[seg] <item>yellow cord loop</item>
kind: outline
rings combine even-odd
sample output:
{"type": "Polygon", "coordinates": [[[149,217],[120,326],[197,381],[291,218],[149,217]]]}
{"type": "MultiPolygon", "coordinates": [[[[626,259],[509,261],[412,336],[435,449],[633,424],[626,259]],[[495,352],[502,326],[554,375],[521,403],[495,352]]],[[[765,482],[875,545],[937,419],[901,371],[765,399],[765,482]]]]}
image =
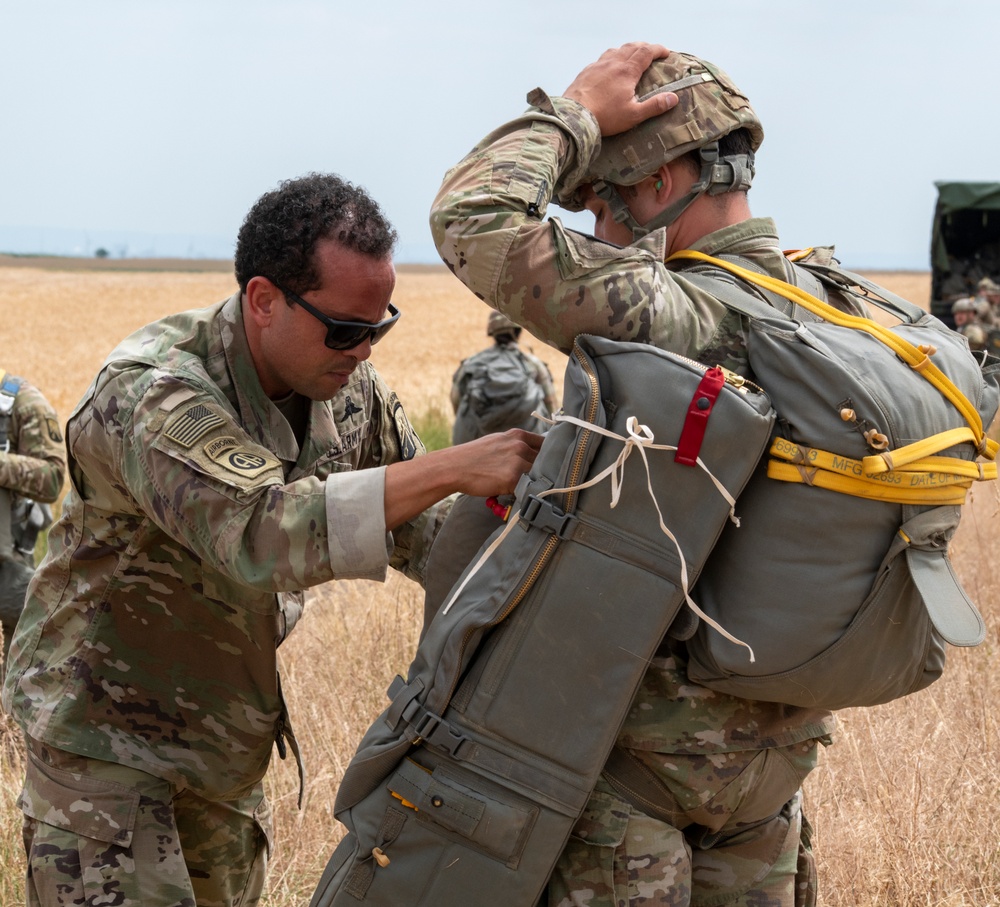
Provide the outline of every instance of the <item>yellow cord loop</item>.
{"type": "Polygon", "coordinates": [[[688,259],[709,263],[784,297],[831,323],[863,331],[881,341],[934,386],[956,407],[972,430],[975,444],[981,455],[994,459],[998,444],[987,441],[979,413],[972,404],[930,358],[931,347],[917,348],[900,336],[872,319],[847,314],[801,289],[768,275],[762,275],[726,261],[692,250],[674,252],[667,260],[688,259]]]}
{"type": "Polygon", "coordinates": [[[968,427],[960,427],[936,434],[895,450],[865,457],[863,461],[865,472],[871,474],[900,469],[910,464],[924,459],[963,442],[976,442],[975,436],[968,427]]]}

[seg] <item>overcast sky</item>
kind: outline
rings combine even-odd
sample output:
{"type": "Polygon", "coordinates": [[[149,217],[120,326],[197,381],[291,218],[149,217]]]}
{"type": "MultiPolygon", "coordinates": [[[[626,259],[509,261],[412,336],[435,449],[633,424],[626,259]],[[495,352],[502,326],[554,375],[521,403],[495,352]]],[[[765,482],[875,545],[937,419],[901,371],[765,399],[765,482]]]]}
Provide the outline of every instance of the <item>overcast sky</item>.
{"type": "Polygon", "coordinates": [[[834,243],[847,266],[926,269],[936,180],[1000,181],[1000,118],[997,111],[1000,4],[995,0],[842,0],[838,3],[745,0],[669,3],[659,0],[512,0],[466,3],[427,0],[0,0],[0,84],[4,85],[0,139],[0,251],[91,252],[103,244],[115,254],[228,255],[247,207],[278,181],[312,171],[333,171],[366,187],[385,209],[401,235],[398,261],[436,261],[427,226],[428,207],[446,169],[493,127],[523,111],[526,93],[537,84],[558,95],[580,69],[608,47],[642,39],[705,57],[725,69],[753,102],[766,131],[750,201],[755,214],[775,216],[786,248],[834,243]]]}

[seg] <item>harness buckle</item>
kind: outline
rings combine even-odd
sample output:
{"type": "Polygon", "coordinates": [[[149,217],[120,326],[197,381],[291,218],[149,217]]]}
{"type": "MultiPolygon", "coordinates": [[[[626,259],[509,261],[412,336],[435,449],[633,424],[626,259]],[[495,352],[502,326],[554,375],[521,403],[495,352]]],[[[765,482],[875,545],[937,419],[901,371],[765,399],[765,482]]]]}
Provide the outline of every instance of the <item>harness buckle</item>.
{"type": "Polygon", "coordinates": [[[527,525],[564,539],[572,534],[572,528],[578,519],[575,515],[565,513],[557,508],[553,504],[534,495],[529,495],[522,506],[519,519],[527,525]]]}

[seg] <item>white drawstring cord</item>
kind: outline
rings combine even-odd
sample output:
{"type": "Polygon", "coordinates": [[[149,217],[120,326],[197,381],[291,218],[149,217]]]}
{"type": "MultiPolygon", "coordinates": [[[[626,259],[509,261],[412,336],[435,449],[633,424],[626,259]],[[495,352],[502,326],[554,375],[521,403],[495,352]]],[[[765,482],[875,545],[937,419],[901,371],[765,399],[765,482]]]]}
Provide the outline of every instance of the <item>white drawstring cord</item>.
{"type": "MultiPolygon", "coordinates": [[[[623,442],[624,446],[618,457],[599,474],[586,482],[572,487],[547,489],[534,496],[540,499],[550,495],[577,491],[597,484],[610,475],[612,490],[610,507],[615,509],[620,498],[625,462],[634,450],[638,450],[643,462],[647,477],[647,488],[657,512],[660,530],[673,542],[680,560],[682,592],[689,607],[720,634],[734,643],[749,649],[751,664],[755,655],[749,645],[731,634],[715,620],[704,613],[691,598],[688,591],[688,577],[686,561],[677,539],[665,524],[652,487],[650,468],[646,454],[647,449],[654,450],[677,451],[676,446],[655,444],[652,431],[633,416],[629,416],[626,421],[627,437],[571,416],[561,414],[554,417],[553,422],[568,422],[582,428],[623,442]]],[[[451,594],[441,613],[446,615],[457,597],[518,521],[519,515],[514,512],[499,536],[490,544],[464,579],[451,594]]],[[[735,500],[725,487],[712,473],[699,457],[695,462],[708,476],[730,507],[729,519],[736,525],[741,525],[735,514],[735,500]]]]}

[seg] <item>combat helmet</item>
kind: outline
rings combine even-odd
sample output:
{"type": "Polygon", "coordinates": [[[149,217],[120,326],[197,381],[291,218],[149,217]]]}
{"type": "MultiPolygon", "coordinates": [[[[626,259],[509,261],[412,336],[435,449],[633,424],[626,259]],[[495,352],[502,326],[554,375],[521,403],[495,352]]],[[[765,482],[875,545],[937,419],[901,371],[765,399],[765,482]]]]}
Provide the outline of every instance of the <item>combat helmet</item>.
{"type": "Polygon", "coordinates": [[[558,204],[575,212],[584,208],[580,188],[592,183],[594,191],[609,203],[615,220],[625,223],[636,238],[670,223],[702,193],[717,195],[725,192],[749,189],[754,173],[754,153],[763,142],[763,128],[748,100],[724,71],[709,62],[689,54],[671,51],[668,57],[653,62],[640,79],[635,94],[642,101],[658,93],[670,91],[678,94],[679,102],[673,109],[643,122],[624,133],[603,138],[600,151],[577,183],[557,192],[558,204]],[[638,225],[614,186],[634,185],[654,173],[660,166],[698,149],[702,163],[701,173],[688,195],[676,202],[646,225],[638,225]],[[739,128],[745,128],[749,133],[752,152],[720,158],[718,140],[739,128]]]}
{"type": "Polygon", "coordinates": [[[963,296],[954,300],[951,307],[951,313],[954,315],[965,312],[977,312],[977,305],[974,299],[968,296],[963,296]]]}
{"type": "Polygon", "coordinates": [[[520,333],[521,327],[509,319],[502,313],[494,310],[490,315],[488,320],[487,331],[488,336],[493,337],[503,334],[508,334],[515,337],[520,333]]]}

